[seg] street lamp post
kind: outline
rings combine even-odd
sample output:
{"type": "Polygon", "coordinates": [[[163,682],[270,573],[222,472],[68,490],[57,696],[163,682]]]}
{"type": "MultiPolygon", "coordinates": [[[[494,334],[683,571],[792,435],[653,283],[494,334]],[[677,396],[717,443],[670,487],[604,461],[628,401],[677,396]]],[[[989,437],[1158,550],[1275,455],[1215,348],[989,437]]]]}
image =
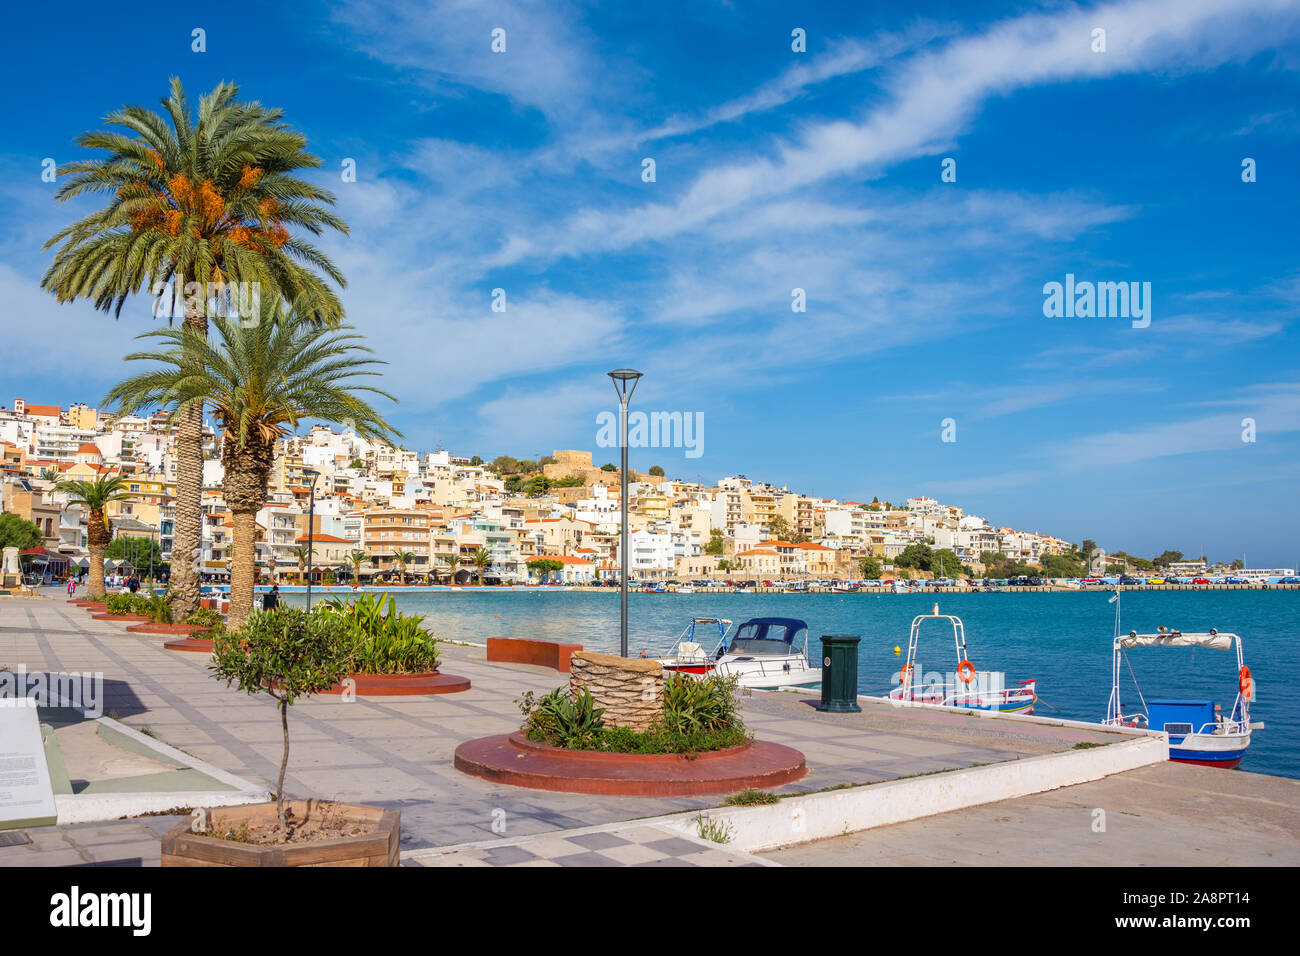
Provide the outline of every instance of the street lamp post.
{"type": "Polygon", "coordinates": [[[628,657],[628,588],[629,566],[628,491],[628,404],[642,372],[624,368],[607,373],[614,385],[620,404],[621,488],[621,529],[620,546],[621,568],[620,595],[620,655],[628,657]]]}
{"type": "Polygon", "coordinates": [[[312,571],[313,563],[314,499],[315,484],[320,472],[306,468],[303,473],[311,476],[311,480],[309,500],[309,520],[307,540],[308,549],[307,568],[306,605],[309,614],[311,609],[312,571]]]}

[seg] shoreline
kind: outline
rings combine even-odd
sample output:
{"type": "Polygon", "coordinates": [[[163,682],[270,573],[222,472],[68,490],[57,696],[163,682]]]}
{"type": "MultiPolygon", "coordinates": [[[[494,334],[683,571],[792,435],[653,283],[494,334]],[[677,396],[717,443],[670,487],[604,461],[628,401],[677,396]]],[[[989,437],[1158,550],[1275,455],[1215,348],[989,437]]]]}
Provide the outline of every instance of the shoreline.
{"type": "MultiPolygon", "coordinates": [[[[939,587],[921,587],[905,591],[896,591],[891,587],[864,587],[850,592],[831,588],[810,588],[799,590],[760,587],[740,590],[723,586],[696,588],[683,596],[707,594],[822,595],[889,595],[1058,593],[1063,594],[1095,594],[1112,593],[1115,588],[1102,586],[1076,587],[1057,585],[1004,587],[993,590],[951,586],[939,587]]],[[[401,594],[406,593],[548,593],[552,592],[618,594],[619,588],[582,585],[539,586],[533,585],[466,586],[420,585],[361,586],[355,589],[347,585],[312,585],[312,595],[336,596],[367,593],[401,594]]],[[[1184,585],[1176,584],[1146,585],[1124,585],[1123,592],[1168,591],[1298,591],[1300,584],[1261,583],[1184,585]]],[[[306,594],[306,585],[279,585],[280,594],[306,594]]],[[[650,591],[643,588],[631,588],[628,593],[677,595],[677,591],[650,591]]],[[[229,593],[229,585],[205,585],[205,590],[229,593]]],[[[269,592],[271,585],[256,585],[255,592],[269,592]]]]}

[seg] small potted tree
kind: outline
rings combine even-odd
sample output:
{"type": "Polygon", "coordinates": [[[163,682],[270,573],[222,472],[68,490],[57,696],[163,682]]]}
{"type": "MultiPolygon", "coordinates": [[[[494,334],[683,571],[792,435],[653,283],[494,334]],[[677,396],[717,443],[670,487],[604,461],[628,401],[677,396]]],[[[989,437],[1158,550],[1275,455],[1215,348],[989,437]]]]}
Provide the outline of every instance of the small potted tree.
{"type": "Polygon", "coordinates": [[[349,625],[336,615],[283,607],[253,614],[242,628],[214,635],[213,676],[252,695],[262,693],[271,697],[279,710],[283,734],[283,750],[274,803],[196,811],[192,821],[171,829],[162,839],[163,866],[208,865],[243,866],[398,866],[401,815],[396,811],[315,800],[285,800],[284,781],[289,755],[288,709],[300,698],[329,690],[350,670],[349,625]]]}

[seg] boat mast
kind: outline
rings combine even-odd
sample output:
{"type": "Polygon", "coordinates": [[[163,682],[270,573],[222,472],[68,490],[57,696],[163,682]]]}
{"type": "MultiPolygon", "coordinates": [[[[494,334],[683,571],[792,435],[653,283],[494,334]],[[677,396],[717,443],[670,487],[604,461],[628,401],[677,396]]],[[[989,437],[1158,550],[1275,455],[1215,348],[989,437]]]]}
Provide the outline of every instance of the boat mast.
{"type": "Polygon", "coordinates": [[[1122,714],[1122,707],[1120,699],[1120,661],[1121,593],[1122,585],[1116,585],[1114,597],[1110,600],[1115,604],[1115,617],[1112,652],[1112,674],[1113,682],[1112,687],[1111,704],[1114,710],[1106,716],[1119,721],[1122,714]]]}

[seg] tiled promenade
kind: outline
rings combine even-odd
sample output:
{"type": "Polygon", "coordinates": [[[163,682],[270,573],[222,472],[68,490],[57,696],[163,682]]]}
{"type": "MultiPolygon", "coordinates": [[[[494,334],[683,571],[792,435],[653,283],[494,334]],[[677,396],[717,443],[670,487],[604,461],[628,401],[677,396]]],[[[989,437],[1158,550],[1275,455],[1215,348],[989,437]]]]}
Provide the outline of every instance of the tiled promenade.
{"type": "MultiPolygon", "coordinates": [[[[410,863],[455,865],[527,860],[518,852],[486,852],[476,846],[485,840],[505,846],[530,835],[608,825],[718,805],[720,798],[666,798],[594,797],[518,789],[467,776],[452,768],[452,752],[462,740],[516,730],[521,717],[514,701],[526,690],[543,692],[563,682],[562,674],[526,665],[488,664],[481,648],[444,645],[443,670],[472,678],[473,688],[465,693],[427,697],[358,699],[350,704],[332,696],[301,701],[290,710],[291,753],[286,788],[292,794],[400,808],[403,852],[470,844],[452,856],[419,854],[410,863]]],[[[273,784],[280,757],[280,727],[272,702],[230,689],[208,676],[206,655],[163,650],[163,637],[128,634],[120,623],[98,620],[60,599],[0,599],[0,668],[25,664],[28,671],[103,672],[107,715],[261,786],[273,784]]],[[[808,757],[809,775],[779,792],[797,793],[997,762],[1068,749],[1079,741],[1107,739],[1085,730],[1030,725],[1012,734],[987,722],[945,714],[901,713],[883,705],[857,715],[820,715],[794,694],[757,694],[744,700],[745,723],[760,737],[799,748],[808,757]]],[[[95,862],[111,851],[149,866],[158,860],[152,834],[163,828],[163,817],[31,832],[34,843],[0,849],[0,865],[43,857],[51,863],[95,862]],[[98,841],[121,843],[116,850],[87,849],[98,841]]],[[[661,837],[633,830],[608,847],[609,837],[569,839],[532,856],[548,861],[594,853],[616,862],[654,862],[640,846],[654,848],[661,837]]],[[[706,848],[663,843],[660,858],[690,863],[706,848]]],[[[465,634],[465,640],[482,640],[487,634],[465,634]]],[[[714,855],[731,852],[715,844],[714,855]]]]}

